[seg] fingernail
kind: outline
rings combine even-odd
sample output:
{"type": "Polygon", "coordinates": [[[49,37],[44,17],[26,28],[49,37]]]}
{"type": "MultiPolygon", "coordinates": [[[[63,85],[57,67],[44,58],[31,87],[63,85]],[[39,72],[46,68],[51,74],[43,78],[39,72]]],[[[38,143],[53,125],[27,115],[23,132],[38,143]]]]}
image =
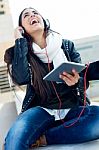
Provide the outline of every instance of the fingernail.
{"type": "Polygon", "coordinates": [[[61,75],[58,76],[61,78],[61,75]]]}

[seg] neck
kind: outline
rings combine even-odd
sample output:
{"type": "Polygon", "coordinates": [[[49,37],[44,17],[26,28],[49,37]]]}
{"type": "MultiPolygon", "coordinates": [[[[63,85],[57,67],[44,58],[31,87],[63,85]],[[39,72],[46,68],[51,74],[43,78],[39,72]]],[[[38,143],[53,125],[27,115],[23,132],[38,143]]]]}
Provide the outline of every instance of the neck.
{"type": "Polygon", "coordinates": [[[34,42],[42,49],[46,47],[46,40],[45,33],[39,34],[41,33],[37,33],[31,37],[33,37],[33,42],[34,42]]]}

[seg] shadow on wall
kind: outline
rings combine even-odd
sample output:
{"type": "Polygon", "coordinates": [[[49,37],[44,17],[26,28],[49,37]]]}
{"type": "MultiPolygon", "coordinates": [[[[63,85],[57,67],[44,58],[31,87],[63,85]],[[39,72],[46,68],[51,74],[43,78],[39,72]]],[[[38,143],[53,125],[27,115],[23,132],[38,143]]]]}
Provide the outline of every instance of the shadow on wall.
{"type": "Polygon", "coordinates": [[[17,113],[16,109],[15,102],[10,102],[3,104],[4,105],[0,104],[2,105],[0,111],[0,149],[2,149],[2,145],[4,142],[5,137],[9,129],[16,118],[17,117],[17,113]]]}

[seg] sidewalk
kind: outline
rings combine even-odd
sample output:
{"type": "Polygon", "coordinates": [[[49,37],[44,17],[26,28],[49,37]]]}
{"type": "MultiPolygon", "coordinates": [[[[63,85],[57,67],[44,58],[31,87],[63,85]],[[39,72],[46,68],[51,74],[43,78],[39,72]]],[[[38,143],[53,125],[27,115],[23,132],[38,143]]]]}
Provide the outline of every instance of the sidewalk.
{"type": "Polygon", "coordinates": [[[44,147],[37,148],[34,150],[99,150],[99,140],[95,141],[94,141],[81,144],[76,144],[62,145],[56,145],[44,147]]]}

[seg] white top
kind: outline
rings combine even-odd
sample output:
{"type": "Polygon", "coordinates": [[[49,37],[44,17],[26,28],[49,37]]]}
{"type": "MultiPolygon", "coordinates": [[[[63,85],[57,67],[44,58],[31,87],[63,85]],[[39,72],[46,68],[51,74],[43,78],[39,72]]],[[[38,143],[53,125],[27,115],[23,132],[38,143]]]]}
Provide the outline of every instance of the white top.
{"type": "Polygon", "coordinates": [[[64,119],[64,118],[69,111],[70,109],[71,108],[67,109],[48,109],[43,107],[43,109],[47,111],[50,115],[54,115],[56,121],[57,120],[64,119]]]}

